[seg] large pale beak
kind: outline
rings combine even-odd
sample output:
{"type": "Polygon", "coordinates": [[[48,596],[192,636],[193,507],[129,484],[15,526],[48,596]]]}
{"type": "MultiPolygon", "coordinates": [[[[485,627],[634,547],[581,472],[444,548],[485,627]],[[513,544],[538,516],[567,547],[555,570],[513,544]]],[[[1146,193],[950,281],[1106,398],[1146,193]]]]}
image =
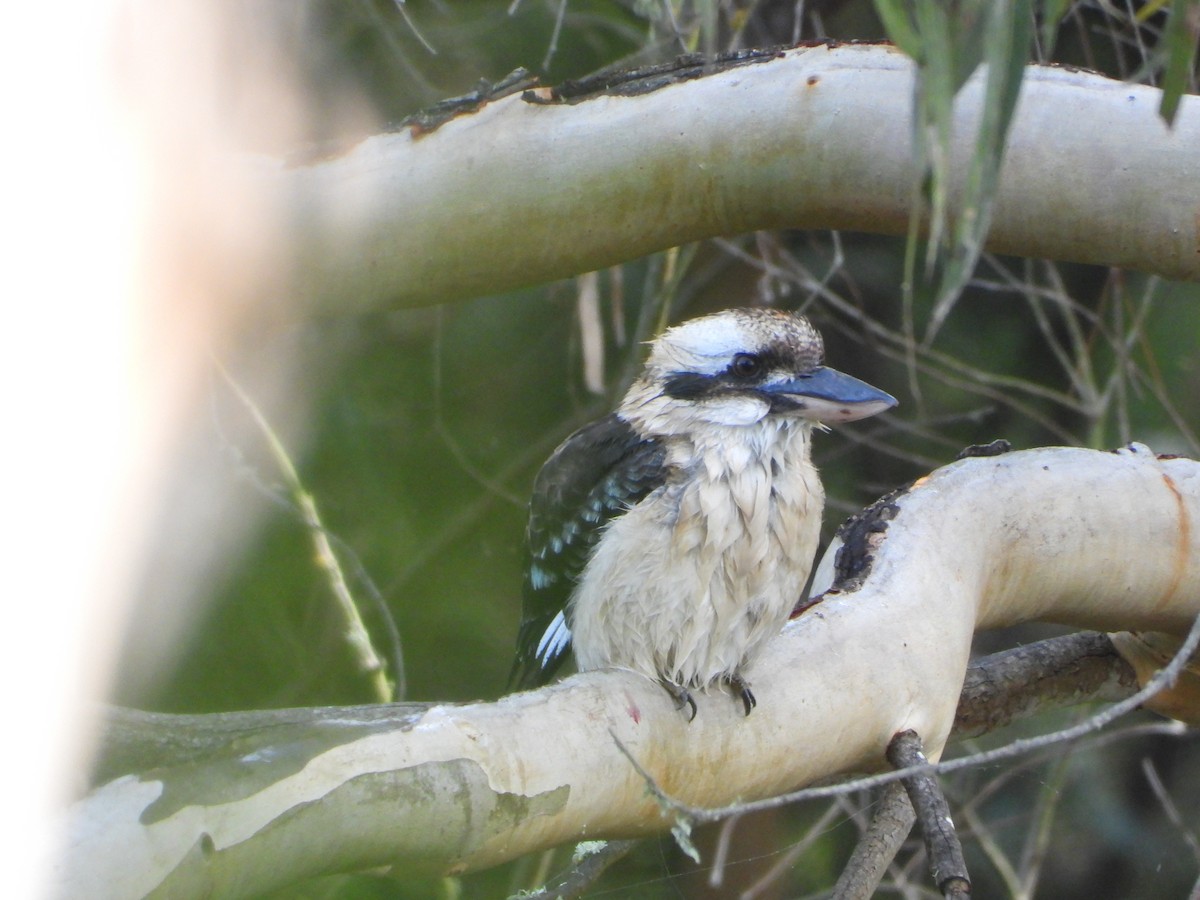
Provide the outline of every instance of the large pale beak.
{"type": "Polygon", "coordinates": [[[804,417],[819,422],[839,424],[875,415],[897,405],[897,400],[889,394],[853,377],[828,367],[818,367],[809,373],[782,381],[763,384],[760,389],[768,398],[774,412],[795,412],[804,417]]]}

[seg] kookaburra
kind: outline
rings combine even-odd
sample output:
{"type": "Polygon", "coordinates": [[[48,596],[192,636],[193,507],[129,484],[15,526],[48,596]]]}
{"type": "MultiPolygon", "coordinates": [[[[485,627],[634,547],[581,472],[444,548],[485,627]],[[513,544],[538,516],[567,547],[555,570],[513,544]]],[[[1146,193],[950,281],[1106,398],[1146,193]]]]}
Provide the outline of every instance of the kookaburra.
{"type": "Polygon", "coordinates": [[[527,531],[529,558],[513,682],[523,688],[547,682],[572,648],[579,669],[625,668],[661,682],[693,718],[697,708],[691,692],[722,684],[741,696],[747,716],[757,701],[742,673],[765,643],[779,633],[801,595],[817,545],[825,492],[809,454],[813,428],[868,417],[896,405],[893,396],[822,364],[821,334],[801,315],[766,309],[734,309],[689,321],[665,331],[653,344],[645,367],[614,413],[579,429],[557,448],[536,477],[527,531]]]}

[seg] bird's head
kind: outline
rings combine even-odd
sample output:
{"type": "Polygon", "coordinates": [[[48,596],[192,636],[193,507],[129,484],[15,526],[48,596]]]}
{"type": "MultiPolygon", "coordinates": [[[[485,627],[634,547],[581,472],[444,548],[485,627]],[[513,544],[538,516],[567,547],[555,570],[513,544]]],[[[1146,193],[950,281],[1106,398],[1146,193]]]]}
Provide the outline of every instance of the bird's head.
{"type": "Polygon", "coordinates": [[[823,341],[818,331],[801,315],[777,310],[752,308],[729,310],[685,322],[664,332],[653,344],[644,371],[625,398],[619,412],[649,433],[666,434],[686,432],[699,425],[749,426],[771,417],[797,418],[810,423],[842,423],[874,415],[896,405],[894,397],[859,380],[823,365],[823,341]]]}

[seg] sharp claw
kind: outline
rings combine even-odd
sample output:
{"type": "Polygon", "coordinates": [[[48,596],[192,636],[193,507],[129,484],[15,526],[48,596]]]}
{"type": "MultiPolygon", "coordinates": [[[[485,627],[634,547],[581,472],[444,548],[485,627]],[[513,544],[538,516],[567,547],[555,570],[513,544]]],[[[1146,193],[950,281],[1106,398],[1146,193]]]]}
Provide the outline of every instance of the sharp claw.
{"type": "Polygon", "coordinates": [[[755,696],[748,686],[744,686],[740,692],[744,706],[745,716],[748,716],[757,703],[755,696]]]}
{"type": "Polygon", "coordinates": [[[752,710],[756,707],[757,703],[756,699],[748,683],[742,678],[740,674],[735,673],[726,677],[725,681],[728,686],[737,692],[743,703],[745,716],[749,716],[752,710]]]}
{"type": "Polygon", "coordinates": [[[675,701],[676,709],[682,710],[685,705],[689,707],[690,711],[688,718],[689,723],[694,720],[697,713],[697,706],[695,701],[691,694],[686,687],[666,681],[662,681],[661,683],[675,701]]]}

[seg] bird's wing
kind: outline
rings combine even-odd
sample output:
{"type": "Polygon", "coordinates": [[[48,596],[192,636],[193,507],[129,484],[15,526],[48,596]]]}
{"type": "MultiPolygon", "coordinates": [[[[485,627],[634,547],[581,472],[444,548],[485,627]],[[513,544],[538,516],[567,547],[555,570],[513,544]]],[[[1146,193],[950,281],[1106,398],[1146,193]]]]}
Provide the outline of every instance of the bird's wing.
{"type": "Polygon", "coordinates": [[[641,438],[626,421],[613,414],[580,428],[557,448],[541,469],[535,481],[528,525],[523,614],[517,644],[517,656],[510,682],[513,687],[526,688],[546,683],[558,669],[570,645],[571,636],[566,605],[605,526],[663,484],[667,478],[666,449],[659,440],[641,438]]]}

